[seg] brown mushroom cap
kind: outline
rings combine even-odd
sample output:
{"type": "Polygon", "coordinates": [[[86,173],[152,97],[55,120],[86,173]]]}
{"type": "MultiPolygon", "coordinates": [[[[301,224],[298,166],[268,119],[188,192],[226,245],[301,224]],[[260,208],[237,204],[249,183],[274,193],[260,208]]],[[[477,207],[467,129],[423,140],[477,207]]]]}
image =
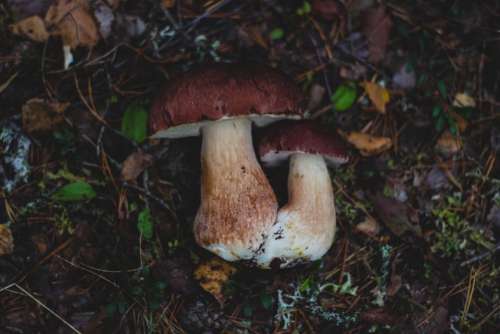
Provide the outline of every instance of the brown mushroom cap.
{"type": "Polygon", "coordinates": [[[305,121],[282,121],[264,130],[258,149],[258,153],[262,162],[266,166],[276,166],[285,163],[292,154],[299,153],[317,154],[323,156],[326,162],[332,165],[338,165],[348,162],[349,158],[345,144],[340,137],[334,131],[330,131],[313,121],[307,120],[305,121]]]}
{"type": "Polygon", "coordinates": [[[179,134],[174,135],[174,137],[190,136],[199,134],[199,128],[196,124],[208,120],[214,120],[249,115],[256,119],[262,116],[270,116],[276,119],[290,117],[300,118],[303,112],[302,105],[303,95],[293,81],[278,71],[265,65],[215,63],[217,64],[206,64],[184,74],[170,82],[159,97],[154,101],[151,112],[150,125],[155,137],[169,137],[168,130],[183,125],[190,124],[194,126],[179,134]]]}

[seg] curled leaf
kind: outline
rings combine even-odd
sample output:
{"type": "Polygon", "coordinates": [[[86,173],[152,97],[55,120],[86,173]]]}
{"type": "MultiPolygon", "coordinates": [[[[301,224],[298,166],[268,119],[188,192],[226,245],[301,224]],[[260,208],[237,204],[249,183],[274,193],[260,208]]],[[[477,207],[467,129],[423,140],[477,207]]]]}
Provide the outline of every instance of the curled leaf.
{"type": "Polygon", "coordinates": [[[132,181],[136,179],[144,170],[152,164],[153,160],[152,156],[140,150],[133,153],[128,156],[123,163],[121,174],[123,181],[132,181]]]}
{"type": "Polygon", "coordinates": [[[386,105],[390,99],[390,95],[388,90],[384,87],[372,82],[364,81],[363,86],[369,98],[372,102],[378,112],[385,114],[386,112],[386,105]]]}
{"type": "Polygon", "coordinates": [[[223,286],[236,271],[236,268],[230,264],[218,258],[212,258],[210,261],[200,264],[193,274],[196,280],[200,281],[200,285],[203,289],[211,294],[218,300],[220,304],[223,304],[224,298],[222,291],[223,286]]]}
{"type": "Polygon", "coordinates": [[[49,34],[47,30],[44,22],[40,16],[30,16],[15,23],[9,26],[11,32],[17,35],[25,36],[36,42],[44,42],[49,38],[49,34]]]}
{"type": "Polygon", "coordinates": [[[358,149],[363,156],[372,156],[378,154],[391,148],[392,146],[392,140],[387,137],[379,137],[370,135],[365,133],[357,132],[354,131],[349,133],[341,133],[346,140],[358,149]]]}

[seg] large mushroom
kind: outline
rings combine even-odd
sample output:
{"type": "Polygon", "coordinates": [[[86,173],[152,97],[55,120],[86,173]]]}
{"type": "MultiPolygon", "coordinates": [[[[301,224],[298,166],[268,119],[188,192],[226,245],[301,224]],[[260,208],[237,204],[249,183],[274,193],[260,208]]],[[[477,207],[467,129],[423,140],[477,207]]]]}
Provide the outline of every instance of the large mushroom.
{"type": "Polygon", "coordinates": [[[256,158],[252,140],[252,123],[261,126],[285,118],[302,118],[301,104],[303,99],[300,91],[291,80],[278,71],[264,65],[234,64],[208,64],[189,72],[170,82],[153,105],[151,113],[151,126],[154,138],[175,138],[202,135],[201,164],[202,171],[201,202],[194,223],[194,233],[198,244],[228,261],[247,260],[255,259],[267,235],[275,221],[278,207],[276,197],[256,158]]]}
{"type": "Polygon", "coordinates": [[[279,260],[280,267],[288,267],[303,262],[316,260],[323,256],[331,246],[335,236],[336,217],[333,188],[327,165],[336,166],[346,162],[349,158],[342,141],[334,132],[325,130],[312,121],[283,121],[267,128],[260,141],[258,152],[264,166],[272,167],[290,161],[288,179],[288,201],[286,205],[279,209],[276,222],[273,226],[256,261],[258,265],[265,268],[269,267],[274,260],[279,260]]]}

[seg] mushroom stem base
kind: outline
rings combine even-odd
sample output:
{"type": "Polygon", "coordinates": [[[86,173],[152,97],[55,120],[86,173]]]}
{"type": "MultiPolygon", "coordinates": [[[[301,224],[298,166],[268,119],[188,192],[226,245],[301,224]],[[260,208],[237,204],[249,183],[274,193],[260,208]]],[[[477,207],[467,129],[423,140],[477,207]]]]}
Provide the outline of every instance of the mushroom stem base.
{"type": "Polygon", "coordinates": [[[258,259],[259,266],[268,267],[275,258],[281,261],[280,267],[286,267],[301,262],[313,261],[318,259],[326,253],[333,243],[335,232],[336,220],[333,190],[328,170],[323,156],[303,153],[298,153],[291,156],[288,180],[288,190],[289,196],[288,203],[278,211],[277,221],[267,239],[262,254],[258,259]]]}
{"type": "Polygon", "coordinates": [[[197,242],[203,247],[229,261],[254,259],[264,241],[265,237],[275,221],[278,207],[275,195],[256,158],[251,137],[251,122],[243,117],[234,119],[218,121],[206,126],[202,130],[203,140],[201,158],[202,167],[201,204],[194,223],[194,232],[197,242]]]}

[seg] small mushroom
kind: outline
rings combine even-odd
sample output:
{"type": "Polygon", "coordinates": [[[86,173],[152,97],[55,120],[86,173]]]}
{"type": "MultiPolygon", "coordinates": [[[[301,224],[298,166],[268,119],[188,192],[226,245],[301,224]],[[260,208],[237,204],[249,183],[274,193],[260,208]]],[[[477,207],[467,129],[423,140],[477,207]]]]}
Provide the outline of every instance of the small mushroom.
{"type": "Polygon", "coordinates": [[[289,160],[290,164],[288,178],[288,203],[279,209],[277,218],[256,262],[260,267],[269,268],[274,260],[280,260],[280,267],[288,267],[302,262],[313,261],[323,256],[331,246],[334,239],[336,220],[334,197],[331,179],[326,164],[336,166],[347,162],[349,158],[341,139],[334,133],[327,131],[311,121],[294,122],[290,121],[283,121],[267,128],[260,142],[258,152],[264,166],[276,166],[284,163],[289,160]]]}
{"type": "Polygon", "coordinates": [[[286,118],[302,118],[301,102],[303,98],[301,92],[291,80],[278,71],[263,65],[237,64],[208,64],[189,72],[170,82],[161,95],[154,103],[151,112],[151,127],[154,134],[152,138],[177,138],[202,135],[201,166],[202,170],[201,203],[194,222],[194,234],[198,244],[228,261],[253,260],[261,247],[268,232],[276,220],[278,204],[274,193],[256,158],[252,140],[252,123],[261,126],[286,118]]]}

